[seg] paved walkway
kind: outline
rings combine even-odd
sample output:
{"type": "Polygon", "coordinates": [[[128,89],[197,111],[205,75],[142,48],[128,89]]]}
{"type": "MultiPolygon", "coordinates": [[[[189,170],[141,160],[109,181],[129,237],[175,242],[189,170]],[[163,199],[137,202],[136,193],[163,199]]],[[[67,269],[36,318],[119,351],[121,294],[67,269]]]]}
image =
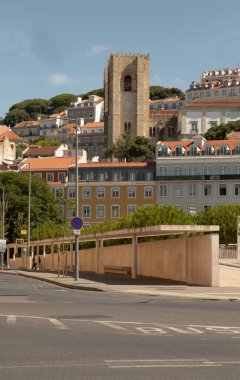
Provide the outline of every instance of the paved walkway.
{"type": "Polygon", "coordinates": [[[220,265],[220,287],[209,287],[191,286],[184,284],[171,281],[153,278],[138,277],[136,280],[132,280],[130,277],[117,275],[100,275],[85,273],[80,273],[80,277],[78,281],[75,281],[75,278],[71,276],[64,277],[52,272],[14,270],[6,270],[0,273],[1,274],[9,274],[20,275],[48,282],[68,288],[92,291],[119,292],[145,295],[169,297],[179,297],[199,299],[234,300],[240,300],[240,266],[236,267],[224,265],[220,265]]]}

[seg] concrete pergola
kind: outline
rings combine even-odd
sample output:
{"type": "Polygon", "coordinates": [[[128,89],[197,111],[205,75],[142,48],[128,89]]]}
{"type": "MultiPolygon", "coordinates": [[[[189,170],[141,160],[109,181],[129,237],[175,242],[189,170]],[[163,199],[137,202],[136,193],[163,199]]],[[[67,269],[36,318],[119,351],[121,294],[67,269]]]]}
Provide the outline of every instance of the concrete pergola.
{"type": "MultiPolygon", "coordinates": [[[[219,225],[157,225],[155,226],[149,226],[145,227],[121,230],[111,231],[93,234],[82,234],[78,243],[94,241],[95,243],[95,272],[99,274],[99,248],[103,246],[104,240],[120,239],[123,238],[131,239],[131,249],[132,263],[131,267],[132,271],[132,278],[135,279],[137,274],[137,243],[139,237],[147,237],[165,235],[184,235],[184,267],[185,277],[188,278],[188,239],[189,235],[199,233],[204,234],[215,233],[219,233],[219,225]]],[[[52,270],[54,270],[54,249],[56,245],[58,253],[64,245],[69,244],[70,246],[70,271],[72,271],[73,261],[72,259],[73,253],[74,235],[70,237],[66,237],[36,241],[32,241],[30,244],[30,257],[33,258],[34,253],[39,260],[39,253],[40,247],[42,247],[43,257],[45,262],[46,251],[46,247],[50,245],[50,249],[52,257],[52,270]]],[[[13,257],[14,261],[19,248],[21,249],[21,255],[26,249],[26,244],[18,244],[14,243],[7,245],[7,265],[9,264],[10,250],[14,250],[13,257]]],[[[29,270],[31,263],[27,263],[29,270]]]]}

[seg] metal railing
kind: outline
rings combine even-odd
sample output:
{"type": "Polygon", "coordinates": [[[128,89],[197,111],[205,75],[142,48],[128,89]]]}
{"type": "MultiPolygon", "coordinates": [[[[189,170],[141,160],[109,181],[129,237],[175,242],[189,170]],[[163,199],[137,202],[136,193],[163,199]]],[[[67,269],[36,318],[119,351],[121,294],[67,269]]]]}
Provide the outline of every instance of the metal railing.
{"type": "Polygon", "coordinates": [[[226,262],[233,263],[240,263],[240,253],[238,250],[237,244],[229,244],[227,245],[223,244],[219,246],[219,259],[221,263],[228,263],[226,262]]]}

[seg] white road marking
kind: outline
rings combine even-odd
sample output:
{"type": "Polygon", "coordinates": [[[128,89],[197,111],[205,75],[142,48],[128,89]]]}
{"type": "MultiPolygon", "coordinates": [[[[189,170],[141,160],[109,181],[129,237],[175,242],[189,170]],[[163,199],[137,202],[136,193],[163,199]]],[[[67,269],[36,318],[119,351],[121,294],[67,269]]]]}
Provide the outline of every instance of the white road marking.
{"type": "Polygon", "coordinates": [[[60,329],[69,329],[69,327],[63,324],[60,320],[53,318],[48,318],[49,321],[56,327],[60,329]]]}
{"type": "Polygon", "coordinates": [[[7,323],[12,325],[16,323],[16,316],[14,315],[10,315],[8,316],[7,317],[7,323]]]}
{"type": "Polygon", "coordinates": [[[119,331],[125,331],[128,330],[124,327],[118,325],[113,322],[103,321],[97,321],[97,323],[98,323],[109,326],[110,327],[119,331]]]}

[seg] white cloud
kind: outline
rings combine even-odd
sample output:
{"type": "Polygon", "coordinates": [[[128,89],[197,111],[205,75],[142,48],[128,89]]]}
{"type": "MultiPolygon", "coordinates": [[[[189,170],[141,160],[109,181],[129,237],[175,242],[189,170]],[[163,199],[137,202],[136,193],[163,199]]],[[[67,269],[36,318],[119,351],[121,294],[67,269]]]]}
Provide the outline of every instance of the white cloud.
{"type": "Polygon", "coordinates": [[[67,85],[72,83],[74,81],[71,78],[64,74],[59,73],[55,73],[50,76],[49,79],[50,84],[54,85],[55,86],[67,85]]]}
{"type": "Polygon", "coordinates": [[[103,45],[99,45],[95,44],[97,45],[92,45],[89,51],[88,50],[88,55],[96,55],[101,53],[109,49],[108,48],[108,47],[103,45]]]}

